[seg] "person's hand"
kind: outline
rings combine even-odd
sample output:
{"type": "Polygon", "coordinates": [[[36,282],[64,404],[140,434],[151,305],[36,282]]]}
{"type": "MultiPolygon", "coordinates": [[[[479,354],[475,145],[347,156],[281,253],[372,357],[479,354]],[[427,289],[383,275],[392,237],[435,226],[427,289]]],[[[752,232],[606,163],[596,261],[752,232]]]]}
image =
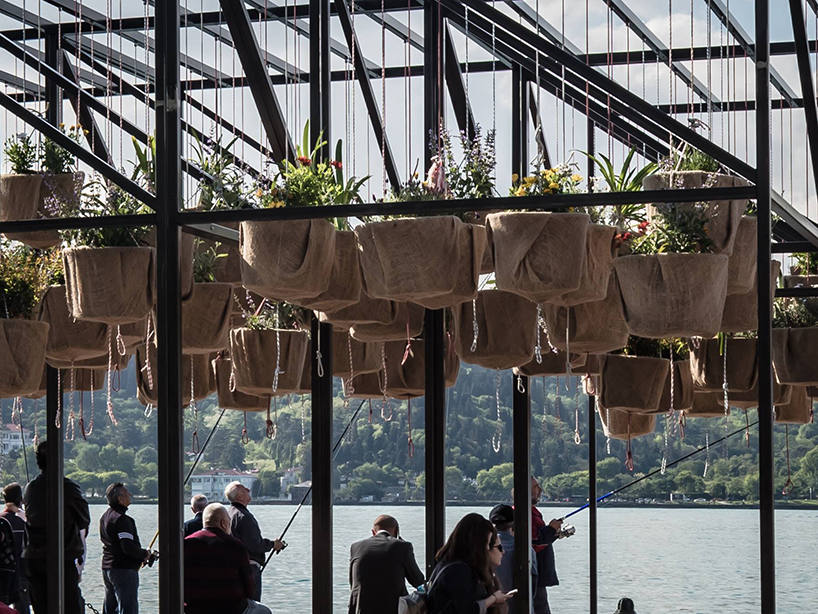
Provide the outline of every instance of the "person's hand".
{"type": "Polygon", "coordinates": [[[549,522],[549,526],[556,531],[558,531],[562,528],[563,520],[561,519],[553,519],[549,522]]]}
{"type": "Polygon", "coordinates": [[[277,553],[284,549],[285,545],[281,540],[275,538],[274,542],[273,551],[277,553]]]}
{"type": "Polygon", "coordinates": [[[495,599],[495,604],[502,604],[506,602],[510,597],[510,596],[506,594],[499,590],[497,590],[493,595],[495,599]]]}

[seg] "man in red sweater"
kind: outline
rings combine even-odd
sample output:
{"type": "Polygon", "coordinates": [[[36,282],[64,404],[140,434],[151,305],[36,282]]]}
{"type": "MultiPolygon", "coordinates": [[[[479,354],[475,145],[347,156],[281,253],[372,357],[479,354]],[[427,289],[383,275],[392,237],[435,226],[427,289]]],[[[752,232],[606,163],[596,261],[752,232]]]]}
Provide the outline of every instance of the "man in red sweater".
{"type": "Polygon", "coordinates": [[[531,485],[532,519],[532,546],[536,554],[538,573],[536,590],[534,594],[533,607],[535,614],[551,614],[547,593],[547,588],[559,584],[556,571],[553,543],[558,539],[563,520],[559,519],[553,519],[546,525],[541,513],[536,506],[539,502],[542,495],[542,489],[536,478],[532,477],[531,485]]]}
{"type": "Polygon", "coordinates": [[[184,594],[186,614],[271,614],[270,609],[251,599],[255,592],[255,585],[246,547],[231,535],[231,521],[226,508],[220,502],[207,505],[203,513],[203,528],[184,539],[184,594]]]}

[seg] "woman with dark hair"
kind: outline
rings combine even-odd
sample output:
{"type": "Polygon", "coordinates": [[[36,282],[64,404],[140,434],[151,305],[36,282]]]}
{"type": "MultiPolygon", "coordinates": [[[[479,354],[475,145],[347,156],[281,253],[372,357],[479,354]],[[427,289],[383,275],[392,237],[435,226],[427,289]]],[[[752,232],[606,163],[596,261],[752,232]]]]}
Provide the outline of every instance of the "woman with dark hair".
{"type": "Polygon", "coordinates": [[[445,545],[436,554],[437,565],[430,579],[428,593],[428,614],[505,614],[505,604],[510,595],[502,592],[491,566],[498,564],[501,557],[502,547],[493,524],[479,514],[472,513],[463,517],[454,529],[445,545]]]}

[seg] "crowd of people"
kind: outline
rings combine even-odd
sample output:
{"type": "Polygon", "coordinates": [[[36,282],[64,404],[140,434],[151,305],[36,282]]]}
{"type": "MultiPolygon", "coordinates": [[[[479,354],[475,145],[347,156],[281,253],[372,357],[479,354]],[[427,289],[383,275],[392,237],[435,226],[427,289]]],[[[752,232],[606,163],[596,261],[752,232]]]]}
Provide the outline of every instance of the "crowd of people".
{"type": "MultiPolygon", "coordinates": [[[[398,520],[385,514],[375,520],[370,537],[354,543],[350,549],[349,579],[350,589],[349,614],[397,614],[402,600],[406,609],[421,602],[428,614],[505,614],[513,611],[515,543],[514,536],[514,508],[503,503],[493,508],[488,518],[474,512],[463,516],[435,557],[436,565],[427,579],[416,562],[412,543],[402,540],[398,520]],[[407,583],[419,590],[410,597],[407,592],[407,583]]],[[[263,538],[258,522],[248,508],[252,494],[242,483],[233,481],[223,492],[230,505],[210,503],[200,494],[191,499],[192,518],[184,524],[184,598],[186,614],[271,614],[271,610],[261,603],[261,576],[270,552],[277,553],[287,546],[283,541],[263,538]]],[[[41,473],[23,489],[12,483],[2,490],[5,506],[0,513],[0,614],[10,611],[5,605],[13,606],[17,612],[47,614],[49,601],[46,468],[48,463],[45,441],[36,448],[36,460],[41,473]]],[[[105,490],[108,507],[99,520],[99,535],[102,546],[102,575],[105,591],[103,614],[139,614],[139,570],[154,563],[159,553],[142,547],[134,519],[126,514],[133,498],[125,485],[117,481],[105,490]]],[[[64,477],[64,613],[81,614],[85,606],[80,588],[85,559],[85,541],[91,521],[89,508],[78,485],[64,477]]],[[[558,584],[553,544],[561,537],[562,519],[545,522],[537,507],[542,492],[538,482],[532,479],[531,523],[532,527],[530,603],[534,614],[550,614],[547,589],[558,584]]],[[[635,614],[632,600],[621,599],[616,614],[635,614]]]]}

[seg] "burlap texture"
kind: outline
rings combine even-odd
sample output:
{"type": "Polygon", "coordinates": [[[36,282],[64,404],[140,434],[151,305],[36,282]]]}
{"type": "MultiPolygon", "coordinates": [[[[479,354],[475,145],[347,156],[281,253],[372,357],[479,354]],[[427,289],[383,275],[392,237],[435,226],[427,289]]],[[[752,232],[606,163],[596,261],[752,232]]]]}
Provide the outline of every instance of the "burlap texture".
{"type": "Polygon", "coordinates": [[[45,358],[71,362],[96,357],[107,353],[108,325],[101,323],[76,320],[69,315],[65,285],[47,287],[41,299],[37,319],[50,325],[45,358]]]}
{"type": "Polygon", "coordinates": [[[238,390],[230,391],[230,379],[232,364],[230,357],[226,355],[220,358],[212,359],[211,364],[216,383],[219,407],[225,409],[260,412],[268,409],[271,398],[246,394],[238,390]]]}
{"type": "MultiPolygon", "coordinates": [[[[180,278],[181,296],[183,303],[188,301],[192,295],[194,284],[193,266],[194,260],[195,239],[194,235],[182,231],[179,244],[180,274],[180,278]]],[[[156,229],[152,228],[144,239],[144,244],[152,248],[156,248],[156,229]]]]}
{"type": "Polygon", "coordinates": [[[353,325],[350,330],[354,339],[363,342],[372,342],[406,340],[408,334],[409,338],[419,336],[423,328],[425,308],[413,303],[397,303],[397,308],[394,320],[385,324],[374,323],[353,325]]]}
{"type": "MultiPolygon", "coordinates": [[[[0,176],[0,222],[29,220],[37,217],[39,205],[41,201],[40,194],[42,188],[43,176],[39,174],[9,174],[0,176]]],[[[4,234],[8,239],[13,237],[4,234]]]]}
{"type": "Polygon", "coordinates": [[[299,299],[295,302],[301,306],[310,309],[330,312],[345,308],[359,303],[362,292],[362,283],[359,262],[357,241],[352,231],[340,231],[335,233],[335,255],[330,276],[329,288],[314,298],[299,299]]]}
{"type": "MultiPolygon", "coordinates": [[[[56,213],[55,209],[64,205],[76,204],[79,197],[79,190],[84,180],[84,172],[75,174],[70,173],[57,175],[14,175],[0,176],[0,221],[34,219],[40,217],[50,217],[56,213]]],[[[59,231],[54,230],[5,233],[7,238],[21,242],[31,247],[41,249],[48,248],[60,243],[59,231]]]]}
{"type": "Polygon", "coordinates": [[[101,322],[111,325],[140,321],[147,316],[154,303],[155,281],[155,261],[153,247],[114,247],[98,248],[76,247],[64,249],[63,256],[68,302],[71,314],[75,319],[101,322]]]}
{"type": "Polygon", "coordinates": [[[615,258],[614,265],[624,319],[629,332],[633,335],[649,338],[687,337],[698,336],[709,338],[715,336],[720,330],[727,290],[728,257],[723,254],[677,254],[663,253],[652,255],[633,255],[615,258]]]}
{"type": "Polygon", "coordinates": [[[352,391],[351,398],[366,399],[379,399],[383,397],[383,393],[382,389],[383,385],[383,377],[382,372],[372,373],[357,375],[352,379],[352,391]]]}
{"type": "Polygon", "coordinates": [[[818,275],[789,275],[783,277],[783,288],[808,287],[812,287],[818,284],[818,275]]]}
{"type": "MultiPolygon", "coordinates": [[[[709,221],[706,228],[709,237],[714,243],[713,253],[730,255],[733,251],[740,220],[748,204],[748,200],[733,200],[729,201],[709,201],[707,214],[709,221]]],[[[723,187],[736,187],[749,185],[745,179],[738,177],[701,171],[682,171],[671,174],[657,173],[646,177],[643,181],[644,190],[679,189],[691,189],[702,188],[706,186],[714,188],[723,187]]],[[[682,210],[694,206],[687,203],[676,203],[669,205],[682,210]]],[[[654,208],[649,205],[647,214],[652,215],[654,208]]]]}
{"type": "MultiPolygon", "coordinates": [[[[456,353],[464,362],[492,369],[508,369],[528,364],[534,356],[537,324],[537,310],[535,304],[518,295],[499,290],[485,290],[480,292],[476,300],[477,314],[477,322],[479,329],[476,349],[472,352],[473,334],[473,310],[471,301],[462,304],[453,309],[454,316],[456,353]]],[[[548,351],[546,336],[542,335],[543,354],[548,351]]]]}
{"type": "MultiPolygon", "coordinates": [[[[693,406],[694,386],[689,361],[674,361],[673,366],[674,377],[673,386],[673,410],[689,410],[693,406]]],[[[670,369],[668,369],[668,374],[665,381],[659,405],[655,413],[660,414],[667,413],[670,409],[671,386],[670,369]]]]}
{"type": "Polygon", "coordinates": [[[479,272],[481,275],[493,273],[494,269],[493,252],[489,243],[487,228],[482,224],[474,224],[474,231],[476,235],[480,235],[479,240],[485,243],[485,249],[484,249],[479,272]]]}
{"type": "Polygon", "coordinates": [[[601,301],[606,298],[612,269],[612,263],[616,253],[614,246],[614,238],[617,232],[617,227],[595,224],[590,224],[587,229],[586,252],[583,263],[580,288],[557,297],[551,301],[554,305],[571,306],[590,302],[601,301]]]}
{"type": "Polygon", "coordinates": [[[586,252],[589,218],[588,214],[572,213],[515,212],[490,213],[487,219],[495,266],[496,288],[520,295],[536,303],[550,302],[565,294],[578,290],[582,282],[586,252]]]}
{"type": "MultiPolygon", "coordinates": [[[[216,249],[216,241],[212,241],[208,239],[202,239],[200,245],[200,249],[204,249],[215,248],[218,254],[225,254],[224,256],[217,259],[214,271],[215,280],[221,283],[230,283],[236,286],[241,286],[241,258],[238,245],[219,241],[219,245],[216,249]]],[[[235,230],[239,230],[240,222],[221,222],[219,225],[235,230]]]]}
{"type": "Polygon", "coordinates": [[[599,375],[601,372],[600,358],[601,354],[595,354],[589,353],[585,355],[585,363],[580,371],[588,375],[599,375]]]}
{"type": "MultiPolygon", "coordinates": [[[[55,358],[46,356],[46,362],[51,366],[62,369],[76,368],[91,369],[103,369],[107,370],[109,365],[108,348],[107,338],[105,344],[101,353],[92,357],[80,359],[73,361],[55,358]]],[[[130,361],[130,357],[133,352],[129,353],[127,347],[125,355],[120,355],[117,345],[115,328],[111,327],[110,349],[111,353],[111,370],[124,371],[127,367],[130,361]]]]}
{"type": "Polygon", "coordinates": [[[387,325],[395,322],[398,318],[398,312],[401,306],[406,304],[382,299],[376,299],[367,295],[365,291],[362,291],[358,302],[348,307],[331,312],[318,312],[320,322],[328,322],[337,328],[348,329],[353,326],[358,325],[376,324],[387,325]]]}
{"type": "MultiPolygon", "coordinates": [[[[236,388],[245,393],[260,396],[272,394],[276,364],[277,349],[276,330],[255,330],[241,328],[230,331],[230,354],[233,360],[236,377],[236,388]]],[[[291,330],[280,330],[279,334],[280,344],[279,377],[276,393],[278,396],[298,391],[303,371],[308,343],[308,336],[306,332],[291,330]]]]}
{"type": "MultiPolygon", "coordinates": [[[[60,369],[59,377],[64,393],[69,393],[73,391],[80,392],[88,392],[92,390],[92,382],[94,391],[102,390],[106,386],[107,380],[107,375],[105,369],[77,369],[72,370],[74,371],[74,382],[73,387],[71,381],[71,369],[60,369]]],[[[45,397],[47,393],[47,374],[44,368],[38,391],[32,394],[26,396],[26,398],[33,399],[37,399],[45,397]]]]}
{"type": "MultiPolygon", "coordinates": [[[[724,377],[724,356],[720,352],[720,342],[718,338],[700,340],[697,348],[695,343],[690,343],[690,364],[693,383],[700,391],[719,392],[723,391],[724,377]]],[[[728,391],[734,391],[739,392],[751,390],[757,383],[758,374],[757,351],[757,339],[726,339],[727,361],[727,379],[728,391]]]]}
{"type": "MultiPolygon", "coordinates": [[[[211,360],[213,356],[205,354],[181,356],[181,369],[182,373],[181,388],[182,403],[185,408],[190,404],[192,382],[194,400],[198,402],[205,399],[216,391],[216,380],[211,365],[211,360]]],[[[137,384],[137,399],[144,405],[158,405],[158,388],[159,378],[157,352],[156,346],[152,343],[147,346],[143,344],[137,347],[135,367],[137,384]],[[152,378],[148,378],[146,367],[146,351],[150,352],[150,362],[152,378]]]]}
{"type": "Polygon", "coordinates": [[[571,351],[599,354],[615,351],[625,347],[628,342],[629,334],[621,311],[619,295],[613,275],[610,275],[607,295],[604,300],[585,303],[569,308],[548,304],[544,306],[545,316],[551,344],[561,350],[566,351],[566,328],[571,351]]]}
{"type": "Polygon", "coordinates": [[[208,354],[226,349],[229,345],[230,318],[232,313],[233,285],[225,283],[201,283],[195,284],[191,299],[183,305],[182,318],[183,329],[182,340],[182,346],[184,354],[208,354]]]}
{"type": "Polygon", "coordinates": [[[270,222],[241,222],[240,227],[239,247],[241,255],[241,279],[244,287],[269,299],[293,302],[302,299],[315,298],[329,289],[336,250],[336,231],[328,221],[323,219],[308,220],[293,220],[270,222]]]}
{"type": "Polygon", "coordinates": [[[590,374],[583,378],[583,389],[586,395],[593,396],[597,396],[600,390],[599,375],[590,374]]]}
{"type": "Polygon", "coordinates": [[[397,219],[358,226],[355,231],[360,247],[360,260],[365,292],[372,297],[400,301],[409,301],[435,308],[451,306],[474,297],[477,291],[480,267],[485,249],[485,242],[471,224],[466,224],[454,216],[438,216],[434,217],[397,219]]]}
{"type": "Polygon", "coordinates": [[[808,424],[811,420],[811,413],[813,406],[813,402],[807,393],[806,387],[802,386],[792,386],[791,398],[788,403],[775,406],[774,410],[775,422],[785,424],[808,424]]]}
{"type": "Polygon", "coordinates": [[[626,441],[651,434],[655,430],[656,422],[656,415],[640,414],[612,409],[607,410],[602,406],[599,413],[603,428],[603,433],[606,437],[626,441]]]}
{"type": "MultiPolygon", "coordinates": [[[[758,293],[756,276],[750,292],[739,294],[727,295],[720,330],[726,333],[733,333],[758,330],[758,293]]],[[[772,260],[771,265],[771,306],[774,296],[781,265],[778,261],[772,260]]]]}
{"type": "Polygon", "coordinates": [[[818,327],[804,328],[773,329],[773,362],[777,378],[780,383],[805,386],[810,385],[818,385],[818,327]]]}
{"type": "MultiPolygon", "coordinates": [[[[692,407],[686,409],[684,413],[687,418],[717,418],[725,416],[725,410],[723,406],[723,393],[719,392],[713,392],[697,391],[693,396],[693,402],[692,407]]],[[[729,408],[727,413],[729,414],[729,408]]]]}
{"type": "Polygon", "coordinates": [[[147,319],[136,322],[120,325],[119,331],[126,346],[129,350],[145,342],[145,337],[147,330],[147,319]]]}
{"type": "Polygon", "coordinates": [[[600,402],[603,407],[630,412],[654,412],[658,409],[670,367],[670,360],[650,357],[640,357],[608,354],[600,356],[601,373],[600,378],[600,402]]]}
{"type": "MultiPolygon", "coordinates": [[[[758,406],[758,384],[757,382],[752,390],[740,392],[728,392],[728,402],[731,407],[735,407],[746,410],[758,406]]],[[[780,384],[774,379],[773,386],[773,401],[774,405],[785,405],[790,402],[793,386],[780,384]]],[[[719,402],[723,404],[723,395],[719,394],[719,402]]]]}
{"type": "Polygon", "coordinates": [[[806,389],[807,395],[813,398],[818,398],[818,386],[807,386],[806,389]]]}
{"type": "MultiPolygon", "coordinates": [[[[536,358],[532,359],[528,364],[512,369],[515,375],[519,374],[531,377],[538,376],[557,376],[566,375],[568,372],[567,362],[565,353],[561,351],[554,352],[544,349],[542,353],[542,363],[537,363],[536,358]]],[[[570,358],[570,364],[573,375],[585,373],[586,354],[577,354],[571,353],[570,358]]]]}
{"type": "Polygon", "coordinates": [[[739,224],[732,254],[729,256],[727,296],[749,292],[755,287],[757,268],[757,243],[758,221],[756,216],[742,216],[739,224]]]}
{"type": "Polygon", "coordinates": [[[29,395],[38,391],[43,370],[49,331],[49,323],[16,319],[0,319],[0,398],[9,398],[29,395]]]}
{"type": "Polygon", "coordinates": [[[381,344],[374,342],[360,342],[351,337],[348,332],[333,332],[332,338],[333,375],[338,377],[347,378],[351,373],[355,375],[359,374],[374,373],[380,370],[382,365],[381,344]]]}

